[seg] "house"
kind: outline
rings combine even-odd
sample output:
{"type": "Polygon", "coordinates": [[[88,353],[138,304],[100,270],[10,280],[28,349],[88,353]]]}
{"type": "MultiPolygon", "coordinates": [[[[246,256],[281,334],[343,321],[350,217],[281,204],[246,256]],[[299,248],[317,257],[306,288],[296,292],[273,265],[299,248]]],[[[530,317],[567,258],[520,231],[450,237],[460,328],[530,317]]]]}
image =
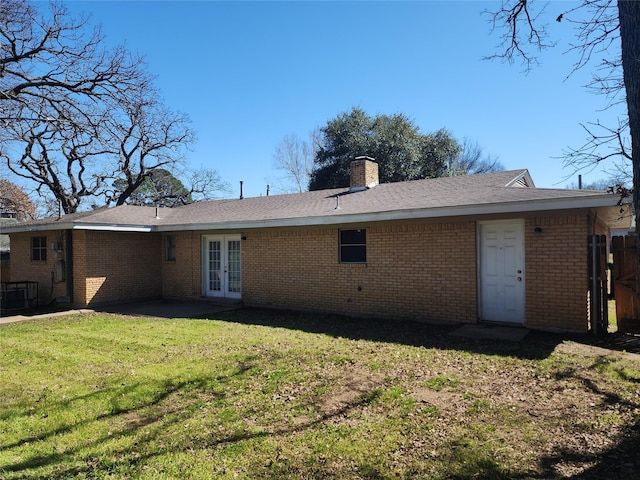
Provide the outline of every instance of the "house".
{"type": "Polygon", "coordinates": [[[536,188],[527,170],[521,170],[383,184],[378,184],[378,164],[368,157],[358,157],[351,165],[351,187],[293,194],[201,202],[171,209],[131,206],[122,206],[25,223],[6,228],[11,237],[11,279],[37,281],[42,303],[58,297],[81,307],[141,299],[164,298],[198,299],[217,298],[237,299],[248,305],[302,309],[358,315],[470,323],[489,321],[545,329],[584,331],[590,330],[588,259],[587,240],[590,235],[608,235],[609,229],[622,227],[630,219],[622,215],[617,196],[599,191],[536,188]]]}
{"type": "Polygon", "coordinates": [[[10,240],[9,236],[2,233],[3,226],[6,226],[17,223],[16,214],[11,212],[0,211],[0,281],[6,281],[9,277],[9,266],[10,244],[10,240]]]}

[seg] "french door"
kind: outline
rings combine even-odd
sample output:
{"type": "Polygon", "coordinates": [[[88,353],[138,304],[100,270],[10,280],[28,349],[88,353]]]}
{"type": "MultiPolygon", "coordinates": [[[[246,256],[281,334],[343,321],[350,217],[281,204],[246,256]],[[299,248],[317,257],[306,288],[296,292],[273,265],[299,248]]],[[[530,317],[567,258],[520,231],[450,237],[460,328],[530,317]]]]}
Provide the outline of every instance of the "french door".
{"type": "Polygon", "coordinates": [[[239,235],[224,235],[220,236],[203,236],[203,292],[205,296],[229,298],[241,298],[241,240],[239,235]]]}

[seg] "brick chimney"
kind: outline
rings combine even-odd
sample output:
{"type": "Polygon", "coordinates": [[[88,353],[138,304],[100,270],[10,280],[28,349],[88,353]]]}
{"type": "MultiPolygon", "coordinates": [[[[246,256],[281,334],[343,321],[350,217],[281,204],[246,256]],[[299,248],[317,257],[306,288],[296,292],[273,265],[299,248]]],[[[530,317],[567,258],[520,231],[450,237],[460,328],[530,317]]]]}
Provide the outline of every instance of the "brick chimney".
{"type": "Polygon", "coordinates": [[[365,156],[358,156],[350,164],[350,190],[362,190],[376,186],[379,182],[378,165],[373,158],[365,156]]]}

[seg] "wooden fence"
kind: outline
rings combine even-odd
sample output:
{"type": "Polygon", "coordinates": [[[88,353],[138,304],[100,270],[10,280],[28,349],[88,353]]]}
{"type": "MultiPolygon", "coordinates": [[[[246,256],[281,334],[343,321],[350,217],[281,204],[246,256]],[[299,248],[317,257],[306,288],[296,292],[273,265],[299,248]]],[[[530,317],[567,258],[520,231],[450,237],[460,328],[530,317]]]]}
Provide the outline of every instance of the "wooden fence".
{"type": "Polygon", "coordinates": [[[612,237],[612,250],[614,263],[613,270],[613,293],[616,303],[616,312],[618,331],[625,333],[640,333],[640,278],[638,264],[636,243],[638,239],[634,236],[612,237]]]}

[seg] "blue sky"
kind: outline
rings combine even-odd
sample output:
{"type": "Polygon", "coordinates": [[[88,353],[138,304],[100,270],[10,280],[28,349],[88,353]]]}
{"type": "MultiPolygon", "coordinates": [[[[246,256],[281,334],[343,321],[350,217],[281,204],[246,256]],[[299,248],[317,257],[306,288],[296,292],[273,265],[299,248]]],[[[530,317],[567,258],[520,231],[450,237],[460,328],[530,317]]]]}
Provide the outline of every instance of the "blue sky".
{"type": "MultiPolygon", "coordinates": [[[[497,7],[499,2],[459,1],[386,2],[292,1],[288,2],[154,1],[73,1],[66,4],[73,13],[90,13],[92,22],[101,24],[109,44],[124,44],[132,51],[144,55],[169,108],[187,113],[199,138],[188,158],[191,166],[216,169],[232,188],[231,197],[239,194],[239,180],[244,180],[244,196],[260,196],[279,175],[273,168],[273,154],[279,142],[290,133],[306,140],[310,131],[355,106],[372,115],[402,113],[411,118],[424,134],[446,127],[461,142],[465,137],[483,147],[485,152],[499,158],[507,169],[528,168],[538,187],[563,187],[578,180],[572,169],[563,168],[562,153],[569,147],[579,148],[586,140],[580,122],[610,121],[622,113],[620,109],[603,110],[608,101],[583,89],[591,76],[588,69],[566,78],[576,57],[564,53],[574,33],[570,24],[553,22],[553,17],[577,2],[549,2],[550,32],[560,45],[540,55],[541,65],[524,75],[522,66],[482,60],[497,51],[498,35],[490,35],[489,18],[480,12],[497,7]]],[[[599,170],[582,172],[585,183],[607,177],[599,170]]]]}

